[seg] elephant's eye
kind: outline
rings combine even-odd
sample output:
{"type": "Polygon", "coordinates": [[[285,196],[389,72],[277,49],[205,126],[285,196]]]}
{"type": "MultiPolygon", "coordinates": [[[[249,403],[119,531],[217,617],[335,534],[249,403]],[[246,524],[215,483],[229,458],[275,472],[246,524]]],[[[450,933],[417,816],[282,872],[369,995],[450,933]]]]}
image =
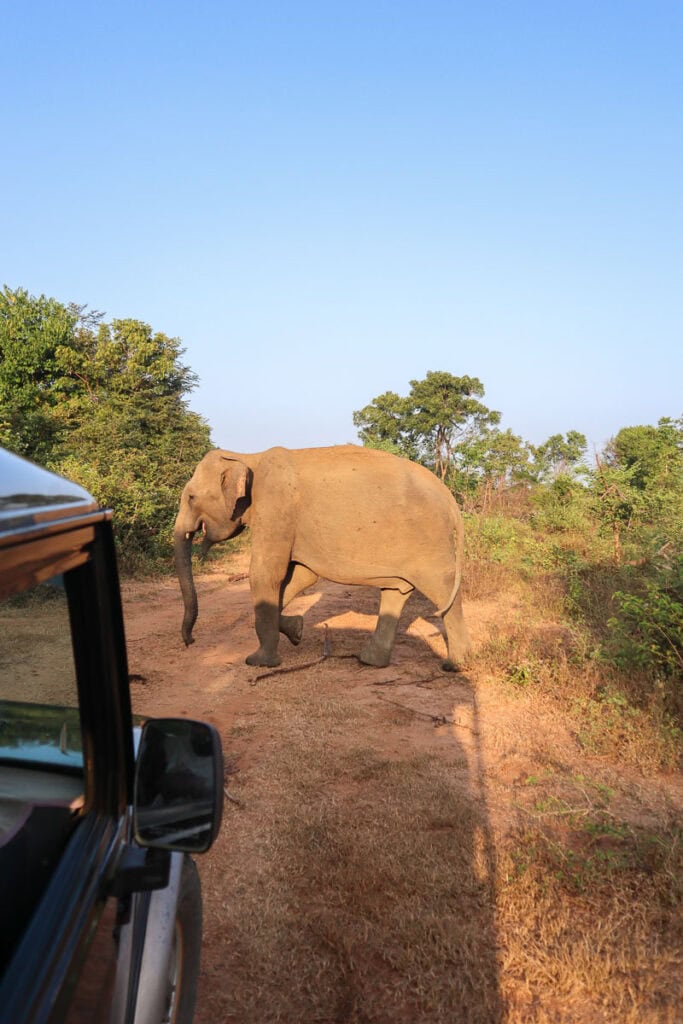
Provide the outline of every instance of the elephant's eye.
{"type": "Polygon", "coordinates": [[[193,502],[195,499],[195,495],[191,494],[188,497],[189,502],[193,502]]]}

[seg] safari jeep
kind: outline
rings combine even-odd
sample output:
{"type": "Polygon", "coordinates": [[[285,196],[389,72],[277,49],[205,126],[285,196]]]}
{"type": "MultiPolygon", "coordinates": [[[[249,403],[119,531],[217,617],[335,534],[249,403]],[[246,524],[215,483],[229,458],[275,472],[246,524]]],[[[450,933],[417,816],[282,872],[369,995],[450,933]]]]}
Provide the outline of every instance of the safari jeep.
{"type": "Polygon", "coordinates": [[[101,509],[83,489],[0,449],[0,1021],[4,1024],[28,1022],[107,1022],[111,1024],[186,1024],[193,1019],[201,940],[201,890],[192,854],[208,850],[218,832],[222,813],[223,775],[220,738],[210,725],[185,719],[152,719],[133,729],[124,630],[110,512],[101,509]]]}

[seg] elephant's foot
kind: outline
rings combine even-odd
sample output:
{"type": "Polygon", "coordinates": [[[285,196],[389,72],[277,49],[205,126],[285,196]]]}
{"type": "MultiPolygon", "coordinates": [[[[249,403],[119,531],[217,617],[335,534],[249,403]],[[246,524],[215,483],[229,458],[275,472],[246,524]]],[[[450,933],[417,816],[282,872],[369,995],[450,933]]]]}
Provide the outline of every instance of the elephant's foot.
{"type": "Polygon", "coordinates": [[[447,657],[441,666],[444,671],[451,672],[461,672],[465,670],[470,662],[470,649],[469,645],[461,647],[459,651],[454,652],[449,652],[447,657]]]}
{"type": "Polygon", "coordinates": [[[279,627],[281,632],[287,637],[295,647],[301,642],[303,631],[303,615],[281,615],[279,627]]]}
{"type": "Polygon", "coordinates": [[[262,648],[260,648],[245,659],[247,665],[262,667],[276,667],[280,665],[281,661],[276,652],[268,652],[262,648]]]}
{"type": "Polygon", "coordinates": [[[467,642],[459,645],[453,649],[455,645],[449,645],[449,648],[446,659],[442,664],[443,671],[450,672],[461,672],[465,670],[470,662],[471,648],[468,639],[467,642]]]}
{"type": "Polygon", "coordinates": [[[391,651],[379,647],[371,641],[362,649],[359,655],[359,660],[364,664],[374,667],[382,668],[388,666],[390,662],[391,651]]]}

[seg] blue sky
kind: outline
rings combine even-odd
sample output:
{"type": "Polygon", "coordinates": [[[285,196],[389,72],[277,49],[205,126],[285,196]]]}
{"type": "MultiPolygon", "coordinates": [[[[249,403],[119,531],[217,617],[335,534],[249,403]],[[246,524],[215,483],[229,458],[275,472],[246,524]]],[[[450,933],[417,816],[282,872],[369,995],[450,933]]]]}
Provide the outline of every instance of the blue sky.
{"type": "Polygon", "coordinates": [[[209,419],[215,444],[247,452],[278,444],[305,446],[357,440],[351,414],[388,389],[404,394],[431,369],[480,377],[486,388],[485,403],[503,413],[502,425],[537,443],[554,433],[577,428],[598,447],[619,428],[683,413],[683,5],[679,2],[382,2],[98,3],[36,1],[4,6],[0,88],[3,99],[0,164],[0,283],[85,304],[112,317],[134,317],[184,341],[187,361],[202,379],[190,405],[209,419]]]}

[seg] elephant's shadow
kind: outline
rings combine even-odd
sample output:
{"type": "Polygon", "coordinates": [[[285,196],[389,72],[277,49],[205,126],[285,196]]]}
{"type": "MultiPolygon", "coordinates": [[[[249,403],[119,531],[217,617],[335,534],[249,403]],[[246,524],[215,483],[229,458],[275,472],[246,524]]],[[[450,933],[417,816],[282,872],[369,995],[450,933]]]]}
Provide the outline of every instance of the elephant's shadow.
{"type": "MultiPolygon", "coordinates": [[[[374,587],[344,585],[321,580],[315,586],[297,597],[287,608],[287,614],[304,614],[304,633],[302,645],[308,648],[322,644],[324,627],[328,626],[327,635],[329,652],[333,655],[357,655],[368,636],[374,631],[379,610],[380,590],[374,587]]],[[[410,597],[400,619],[392,656],[392,662],[424,657],[426,646],[432,654],[442,658],[446,656],[446,642],[441,621],[433,617],[434,605],[419,592],[415,591],[410,597]]]]}

